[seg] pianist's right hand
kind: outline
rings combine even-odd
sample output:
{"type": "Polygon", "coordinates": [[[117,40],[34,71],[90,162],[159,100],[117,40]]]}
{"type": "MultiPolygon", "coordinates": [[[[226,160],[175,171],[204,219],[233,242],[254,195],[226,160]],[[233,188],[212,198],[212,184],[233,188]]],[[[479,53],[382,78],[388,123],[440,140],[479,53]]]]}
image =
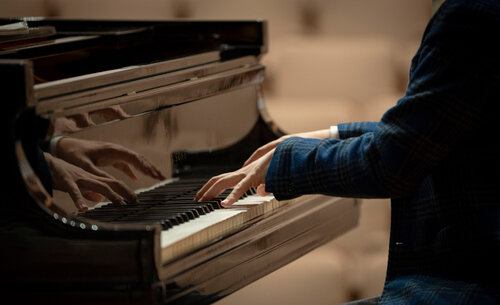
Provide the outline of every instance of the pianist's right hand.
{"type": "Polygon", "coordinates": [[[225,173],[211,178],[197,193],[195,199],[198,201],[205,201],[210,200],[218,196],[225,190],[229,188],[233,189],[229,195],[221,202],[222,206],[229,206],[236,202],[246,191],[253,187],[257,188],[257,193],[262,196],[270,194],[265,191],[265,177],[275,149],[272,149],[254,162],[243,167],[233,172],[225,173]]]}
{"type": "Polygon", "coordinates": [[[275,149],[281,142],[290,137],[298,137],[324,139],[331,136],[330,129],[324,129],[315,131],[283,136],[278,139],[264,145],[255,151],[248,160],[244,163],[243,167],[233,172],[225,173],[211,178],[197,193],[195,199],[198,201],[203,201],[210,200],[220,194],[225,190],[229,188],[233,189],[231,193],[220,203],[224,206],[230,206],[235,202],[249,189],[253,187],[257,188],[257,193],[262,196],[269,194],[265,190],[265,177],[275,149]]]}
{"type": "Polygon", "coordinates": [[[83,211],[87,210],[87,206],[85,198],[91,201],[98,202],[106,197],[112,202],[116,204],[125,204],[128,202],[137,202],[137,195],[122,182],[113,178],[98,176],[90,173],[79,167],[73,165],[61,159],[55,157],[48,153],[44,153],[45,158],[51,172],[53,188],[65,192],[69,194],[79,211],[83,211]]]}

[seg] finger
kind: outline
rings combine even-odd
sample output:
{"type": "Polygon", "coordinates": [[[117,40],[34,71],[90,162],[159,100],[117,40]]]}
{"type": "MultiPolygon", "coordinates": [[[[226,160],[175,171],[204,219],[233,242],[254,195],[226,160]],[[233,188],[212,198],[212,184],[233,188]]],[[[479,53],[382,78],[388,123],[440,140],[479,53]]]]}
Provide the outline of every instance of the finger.
{"type": "Polygon", "coordinates": [[[261,196],[267,196],[271,194],[271,193],[265,191],[265,184],[260,184],[257,188],[257,194],[261,196]]]}
{"type": "Polygon", "coordinates": [[[229,188],[232,188],[245,178],[244,174],[231,173],[227,175],[226,175],[222,178],[218,179],[205,193],[201,198],[200,201],[203,201],[210,200],[219,195],[224,191],[229,188]]]}
{"type": "MultiPolygon", "coordinates": [[[[123,182],[116,179],[109,174],[103,171],[98,168],[89,160],[84,166],[90,173],[94,174],[96,179],[108,185],[113,189],[113,191],[119,194],[124,198],[129,202],[138,202],[137,196],[131,189],[126,186],[123,182]]],[[[113,201],[113,200],[107,196],[105,196],[109,199],[113,201]]],[[[132,176],[135,177],[135,176],[132,172],[132,176]]],[[[130,168],[129,169],[131,172],[130,168]]]]}
{"type": "Polygon", "coordinates": [[[100,202],[104,200],[105,198],[104,196],[98,193],[89,191],[90,192],[84,192],[83,195],[85,198],[93,202],[100,202]]]}
{"type": "Polygon", "coordinates": [[[79,128],[83,128],[93,126],[95,126],[95,124],[90,117],[88,113],[82,113],[71,116],[69,117],[74,120],[79,128]]]}
{"type": "Polygon", "coordinates": [[[114,106],[112,107],[111,107],[116,115],[116,117],[123,119],[125,118],[129,118],[131,116],[123,110],[120,106],[114,106]]]}
{"type": "Polygon", "coordinates": [[[95,192],[100,194],[104,196],[114,204],[125,205],[126,203],[123,197],[116,193],[110,186],[103,182],[99,181],[96,179],[82,179],[78,181],[79,188],[85,191],[95,192]]]}
{"type": "Polygon", "coordinates": [[[165,180],[166,178],[160,170],[156,167],[154,167],[156,174],[155,174],[157,178],[157,179],[161,180],[165,180]]]}
{"type": "Polygon", "coordinates": [[[137,178],[131,169],[126,163],[122,162],[117,162],[112,166],[119,170],[123,172],[132,179],[134,180],[138,180],[137,178]]]}
{"type": "Polygon", "coordinates": [[[202,187],[197,193],[195,197],[196,202],[197,201],[200,201],[201,198],[205,196],[204,195],[221,176],[220,175],[210,179],[207,183],[205,183],[202,187]]]}
{"type": "Polygon", "coordinates": [[[113,176],[112,176],[108,173],[100,169],[96,166],[95,166],[93,162],[89,160],[85,160],[83,164],[82,163],[82,168],[92,174],[96,176],[108,178],[113,179],[113,176]]]}
{"type": "Polygon", "coordinates": [[[276,140],[275,140],[268,143],[257,149],[245,162],[243,166],[244,167],[258,159],[264,155],[271,150],[278,146],[278,144],[282,141],[281,138],[276,140]]]}
{"type": "Polygon", "coordinates": [[[160,180],[164,180],[165,178],[161,171],[148,160],[144,157],[138,154],[133,151],[129,150],[124,147],[118,147],[114,146],[106,157],[111,158],[117,159],[125,163],[131,164],[133,167],[140,171],[144,174],[156,179],[160,180]]]}
{"type": "Polygon", "coordinates": [[[68,192],[78,210],[81,212],[87,211],[88,209],[86,202],[76,183],[75,184],[72,180],[67,187],[69,187],[68,192]]]}
{"type": "Polygon", "coordinates": [[[255,151],[254,152],[244,163],[243,166],[244,167],[250,164],[261,157],[263,154],[264,156],[266,149],[267,151],[266,147],[261,147],[255,151]]]}
{"type": "Polygon", "coordinates": [[[242,197],[242,195],[252,187],[251,183],[251,179],[245,178],[233,188],[233,190],[221,203],[222,206],[230,206],[233,204],[242,197]]]}
{"type": "Polygon", "coordinates": [[[127,163],[132,164],[136,169],[140,171],[144,174],[156,179],[160,179],[164,178],[160,171],[150,162],[147,159],[140,155],[133,153],[122,152],[124,161],[127,161],[127,163]]]}
{"type": "Polygon", "coordinates": [[[136,203],[138,202],[138,198],[134,191],[129,188],[126,184],[119,180],[115,179],[102,178],[105,183],[115,192],[121,196],[127,200],[125,201],[132,203],[136,203]]]}
{"type": "Polygon", "coordinates": [[[92,114],[98,114],[102,116],[106,121],[109,121],[119,119],[124,119],[130,117],[127,113],[125,113],[121,107],[117,107],[113,106],[108,108],[97,110],[98,111],[93,111],[92,114]]]}
{"type": "Polygon", "coordinates": [[[151,172],[150,176],[156,179],[161,180],[165,180],[166,178],[160,170],[153,164],[147,160],[146,161],[151,172]]]}

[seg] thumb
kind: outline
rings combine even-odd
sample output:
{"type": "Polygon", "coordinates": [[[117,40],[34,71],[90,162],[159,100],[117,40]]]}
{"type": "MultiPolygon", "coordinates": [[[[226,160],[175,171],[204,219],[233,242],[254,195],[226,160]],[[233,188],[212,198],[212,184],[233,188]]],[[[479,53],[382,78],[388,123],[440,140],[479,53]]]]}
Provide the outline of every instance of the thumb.
{"type": "Polygon", "coordinates": [[[260,184],[257,188],[257,194],[261,196],[267,196],[271,194],[271,193],[265,191],[265,184],[260,184]]]}

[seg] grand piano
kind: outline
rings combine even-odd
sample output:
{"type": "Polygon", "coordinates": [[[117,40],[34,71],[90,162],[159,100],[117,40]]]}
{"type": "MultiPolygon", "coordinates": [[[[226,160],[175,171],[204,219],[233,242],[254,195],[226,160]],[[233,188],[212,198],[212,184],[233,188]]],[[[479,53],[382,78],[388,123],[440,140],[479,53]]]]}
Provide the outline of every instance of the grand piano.
{"type": "Polygon", "coordinates": [[[230,208],[221,208],[219,199],[200,203],[193,200],[195,192],[213,175],[239,168],[256,148],[284,134],[267,113],[262,90],[266,70],[260,61],[268,49],[265,21],[95,21],[22,18],[0,20],[0,75],[6,136],[3,193],[0,215],[0,266],[2,303],[15,304],[209,304],[276,270],[356,226],[360,214],[356,199],[309,195],[288,201],[278,201],[271,196],[261,198],[251,190],[230,208]],[[137,152],[157,166],[166,178],[159,180],[137,172],[134,180],[116,168],[104,167],[105,171],[125,183],[138,194],[139,203],[116,205],[103,201],[83,212],[78,211],[67,193],[50,189],[39,150],[50,151],[50,143],[62,137],[116,144],[137,152]]]}

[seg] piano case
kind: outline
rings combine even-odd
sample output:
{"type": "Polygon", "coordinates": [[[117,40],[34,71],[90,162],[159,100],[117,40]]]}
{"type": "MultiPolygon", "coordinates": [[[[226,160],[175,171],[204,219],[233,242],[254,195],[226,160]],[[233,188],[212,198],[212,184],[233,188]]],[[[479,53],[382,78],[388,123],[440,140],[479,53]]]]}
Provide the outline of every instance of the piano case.
{"type": "Polygon", "coordinates": [[[104,170],[126,183],[140,195],[156,190],[156,194],[179,192],[189,183],[194,183],[188,195],[213,175],[238,168],[256,148],[284,134],[267,114],[262,93],[266,70],[259,60],[267,52],[266,21],[92,21],[27,18],[0,20],[0,24],[19,23],[24,24],[24,32],[3,33],[0,37],[0,76],[6,120],[3,130],[7,130],[4,189],[4,199],[1,205],[0,258],[2,298],[10,304],[209,304],[268,274],[356,226],[360,210],[355,199],[320,196],[303,196],[291,201],[280,202],[271,197],[259,199],[251,192],[231,209],[222,209],[216,205],[197,208],[202,215],[163,215],[162,208],[153,215],[144,216],[151,205],[116,207],[106,203],[99,204],[86,213],[78,213],[68,195],[51,189],[51,179],[40,152],[49,149],[51,140],[61,136],[118,144],[140,153],[160,168],[167,180],[160,181],[138,174],[137,181],[110,167],[104,170]],[[234,217],[208,225],[192,234],[179,235],[183,228],[216,213],[234,213],[234,217]]]}

